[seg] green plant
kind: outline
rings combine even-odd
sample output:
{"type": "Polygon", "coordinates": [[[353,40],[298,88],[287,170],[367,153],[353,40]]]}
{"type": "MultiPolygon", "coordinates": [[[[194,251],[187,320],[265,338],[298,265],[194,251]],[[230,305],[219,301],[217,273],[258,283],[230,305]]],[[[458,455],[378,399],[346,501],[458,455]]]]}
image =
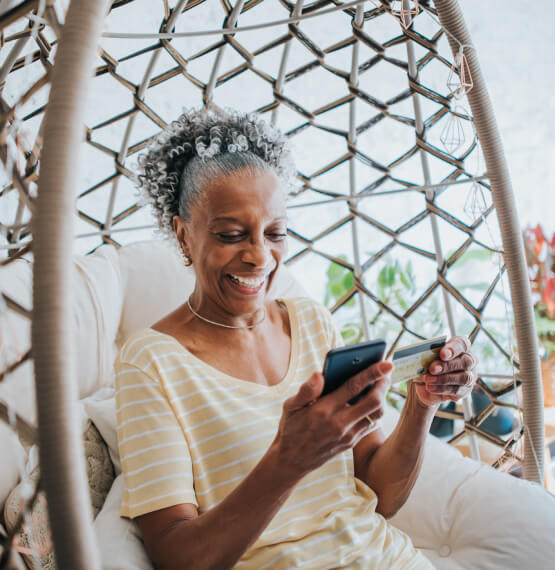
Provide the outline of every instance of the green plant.
{"type": "MultiPolygon", "coordinates": [[[[377,285],[377,296],[386,305],[394,306],[401,309],[403,313],[409,309],[410,305],[410,300],[414,295],[416,291],[415,276],[413,271],[412,262],[409,260],[404,266],[396,259],[387,258],[386,262],[378,274],[377,285]]],[[[380,309],[371,322],[376,321],[382,313],[382,309],[380,309]]]]}
{"type": "MultiPolygon", "coordinates": [[[[337,263],[331,262],[326,272],[327,278],[324,301],[324,304],[328,307],[341,299],[345,294],[351,290],[354,285],[354,276],[352,272],[344,266],[337,263]]],[[[346,344],[350,344],[358,342],[362,339],[362,328],[359,322],[346,322],[341,329],[341,333],[343,340],[346,344]]],[[[355,299],[351,297],[344,305],[348,307],[355,307],[355,299]]],[[[338,255],[338,259],[347,262],[346,255],[338,255]]]]}
{"type": "MultiPolygon", "coordinates": [[[[416,294],[416,277],[410,260],[403,264],[397,259],[386,257],[376,279],[375,292],[377,299],[399,314],[406,313],[414,301],[416,294]]],[[[329,307],[332,303],[336,303],[347,293],[352,290],[354,283],[353,273],[345,267],[337,263],[331,262],[328,268],[324,304],[329,307]]],[[[413,325],[416,330],[426,329],[429,336],[433,336],[439,333],[443,327],[442,310],[435,296],[423,307],[419,308],[413,316],[413,325]]],[[[362,327],[356,317],[343,324],[341,331],[345,343],[353,343],[362,340],[362,327]]],[[[377,337],[386,337],[388,332],[388,325],[382,322],[385,311],[382,307],[378,307],[375,312],[369,319],[369,325],[373,335],[377,337]]],[[[348,307],[355,307],[355,301],[353,297],[344,304],[348,307]]],[[[340,255],[338,259],[346,262],[346,256],[340,255]]]]}
{"type": "MultiPolygon", "coordinates": [[[[327,271],[328,282],[327,280],[324,302],[325,306],[329,306],[331,301],[337,302],[341,297],[353,287],[354,283],[354,277],[352,272],[343,266],[337,263],[331,262],[327,271]]],[[[352,297],[347,303],[347,306],[352,306],[356,303],[352,297]]],[[[342,254],[338,256],[338,259],[347,262],[346,256],[342,254]]]]}

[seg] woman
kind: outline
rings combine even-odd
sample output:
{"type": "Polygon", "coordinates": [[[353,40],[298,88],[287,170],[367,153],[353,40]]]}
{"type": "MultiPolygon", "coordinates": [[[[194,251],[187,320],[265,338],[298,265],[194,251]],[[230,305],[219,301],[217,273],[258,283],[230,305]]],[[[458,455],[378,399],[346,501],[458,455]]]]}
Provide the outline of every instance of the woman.
{"type": "Polygon", "coordinates": [[[458,400],[472,389],[475,362],[466,339],[455,337],[442,348],[439,360],[430,365],[430,373],[413,382],[398,425],[389,438],[370,426],[382,415],[392,364],[384,361],[372,366],[332,393],[320,398],[323,386],[322,365],[327,350],[341,343],[328,311],[308,299],[271,299],[268,292],[286,251],[286,189],[294,169],[284,137],[255,116],[211,111],[187,112],[161,134],[142,160],[141,186],[153,204],[160,229],[177,240],[187,266],[192,264],[197,278],[194,291],[184,304],[148,329],[136,333],[124,345],[116,362],[118,438],[126,486],[121,515],[137,519],[148,553],[157,568],[336,568],[431,568],[429,561],[413,547],[409,538],[386,522],[405,502],[418,475],[425,438],[437,406],[444,400],[458,400]],[[346,403],[371,383],[375,385],[352,407],[346,403]]]}

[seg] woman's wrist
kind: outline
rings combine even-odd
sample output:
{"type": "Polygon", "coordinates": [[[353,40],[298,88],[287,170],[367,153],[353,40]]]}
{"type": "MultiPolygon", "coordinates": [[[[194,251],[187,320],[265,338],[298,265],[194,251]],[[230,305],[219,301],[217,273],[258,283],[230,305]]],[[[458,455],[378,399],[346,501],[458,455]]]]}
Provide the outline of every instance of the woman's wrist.
{"type": "Polygon", "coordinates": [[[429,404],[427,404],[421,401],[417,394],[416,387],[417,387],[414,381],[408,381],[407,394],[405,407],[406,407],[415,414],[420,415],[429,415],[433,416],[439,407],[440,402],[429,404]]]}
{"type": "Polygon", "coordinates": [[[416,390],[416,386],[413,382],[409,382],[407,392],[407,398],[403,410],[401,423],[409,426],[409,431],[415,436],[417,432],[427,433],[429,430],[436,411],[439,407],[439,403],[427,404],[422,402],[418,396],[416,390]]]}
{"type": "Polygon", "coordinates": [[[284,460],[283,454],[276,440],[273,441],[256,468],[263,469],[272,482],[273,488],[279,493],[289,494],[301,479],[304,475],[292,464],[284,460]]]}

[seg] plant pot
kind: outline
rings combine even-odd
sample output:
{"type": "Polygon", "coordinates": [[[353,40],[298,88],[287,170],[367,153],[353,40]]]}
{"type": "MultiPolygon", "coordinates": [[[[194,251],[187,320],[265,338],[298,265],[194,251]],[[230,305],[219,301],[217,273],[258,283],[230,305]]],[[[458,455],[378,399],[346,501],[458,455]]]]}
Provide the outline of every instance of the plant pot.
{"type": "Polygon", "coordinates": [[[546,407],[555,406],[555,353],[553,353],[548,360],[541,360],[541,369],[543,389],[544,399],[544,406],[546,407]]]}

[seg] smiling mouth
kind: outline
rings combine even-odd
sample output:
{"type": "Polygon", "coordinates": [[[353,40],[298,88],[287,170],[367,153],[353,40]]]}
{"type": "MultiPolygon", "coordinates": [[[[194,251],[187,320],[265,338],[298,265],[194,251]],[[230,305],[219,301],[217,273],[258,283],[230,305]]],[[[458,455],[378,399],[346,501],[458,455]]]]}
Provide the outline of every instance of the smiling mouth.
{"type": "Polygon", "coordinates": [[[265,283],[268,276],[253,278],[249,278],[241,277],[231,274],[227,274],[227,276],[230,280],[230,281],[238,286],[242,289],[246,289],[253,292],[260,290],[265,283]]]}

